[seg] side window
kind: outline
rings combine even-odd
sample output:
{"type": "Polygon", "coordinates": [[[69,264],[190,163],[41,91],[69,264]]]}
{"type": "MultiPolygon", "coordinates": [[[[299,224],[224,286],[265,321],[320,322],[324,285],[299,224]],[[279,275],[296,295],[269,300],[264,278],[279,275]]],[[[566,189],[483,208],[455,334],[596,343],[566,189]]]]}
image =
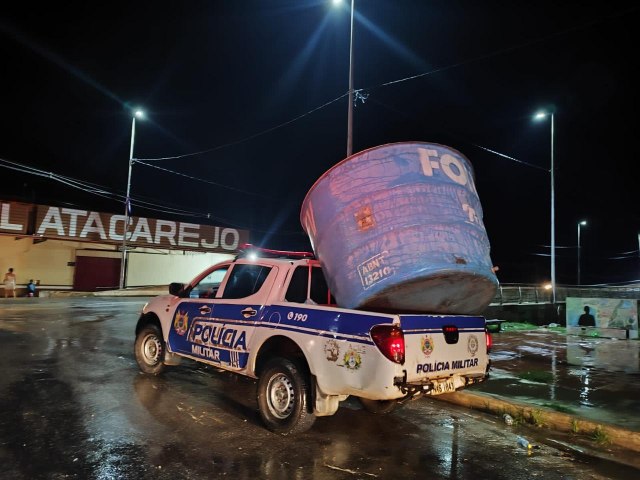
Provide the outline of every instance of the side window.
{"type": "Polygon", "coordinates": [[[315,303],[323,305],[335,305],[335,300],[331,294],[322,270],[320,267],[314,267],[312,270],[311,289],[310,296],[315,303]]]}
{"type": "Polygon", "coordinates": [[[235,264],[228,280],[221,298],[226,299],[235,299],[247,297],[259,291],[267,277],[272,267],[250,264],[235,264]]]}
{"type": "Polygon", "coordinates": [[[222,268],[214,270],[198,282],[191,290],[189,294],[189,298],[214,298],[223,279],[228,269],[228,265],[222,268]]]}
{"type": "Polygon", "coordinates": [[[307,300],[308,280],[308,267],[302,266],[297,266],[293,273],[285,296],[285,300],[291,302],[303,303],[307,300]]]}
{"type": "MultiPolygon", "coordinates": [[[[292,302],[305,303],[307,299],[309,271],[309,267],[303,266],[298,266],[293,272],[284,300],[292,302]]],[[[313,267],[311,271],[311,288],[309,294],[310,299],[316,304],[325,305],[335,304],[335,301],[331,295],[321,268],[319,267],[313,267]]]]}

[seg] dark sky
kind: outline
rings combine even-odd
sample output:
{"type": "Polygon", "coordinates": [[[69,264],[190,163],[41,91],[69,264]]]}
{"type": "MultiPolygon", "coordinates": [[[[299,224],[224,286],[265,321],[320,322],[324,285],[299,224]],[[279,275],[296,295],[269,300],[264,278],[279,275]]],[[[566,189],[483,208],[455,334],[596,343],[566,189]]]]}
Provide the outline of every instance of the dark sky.
{"type": "MultiPolygon", "coordinates": [[[[333,9],[329,0],[217,0],[180,2],[159,0],[127,2],[10,2],[0,12],[1,103],[0,148],[0,198],[115,212],[123,210],[122,199],[91,194],[50,179],[6,168],[8,161],[99,185],[116,196],[125,194],[131,125],[131,107],[143,107],[148,120],[137,122],[134,158],[180,157],[149,163],[172,172],[135,163],[132,174],[133,215],[171,219],[170,207],[186,211],[177,219],[249,229],[253,242],[274,248],[310,249],[298,219],[303,196],[320,175],[346,156],[349,27],[348,5],[333,9]],[[154,211],[143,208],[140,201],[155,203],[154,211]]],[[[640,278],[638,180],[638,58],[640,9],[636,2],[550,1],[355,0],[354,86],[368,96],[354,111],[354,152],[385,143],[414,140],[446,144],[464,153],[473,165],[494,261],[502,282],[543,282],[549,276],[550,206],[550,122],[532,122],[532,114],[542,107],[555,108],[556,231],[558,283],[576,283],[577,222],[585,218],[589,223],[582,231],[582,283],[621,282],[640,278]],[[492,149],[523,163],[486,151],[492,149]]]]}

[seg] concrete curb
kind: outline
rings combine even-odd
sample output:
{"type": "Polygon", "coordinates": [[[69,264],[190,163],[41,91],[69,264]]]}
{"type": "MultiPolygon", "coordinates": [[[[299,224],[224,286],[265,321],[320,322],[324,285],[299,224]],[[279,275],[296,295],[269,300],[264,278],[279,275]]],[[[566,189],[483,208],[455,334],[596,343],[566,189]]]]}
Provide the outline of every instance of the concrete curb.
{"type": "Polygon", "coordinates": [[[39,296],[43,298],[58,298],[81,297],[154,297],[168,293],[168,288],[155,288],[146,290],[142,289],[122,290],[114,290],[95,292],[62,291],[41,291],[39,296]]]}
{"type": "Polygon", "coordinates": [[[522,418],[530,424],[545,427],[566,433],[573,433],[593,438],[594,432],[600,432],[606,436],[610,444],[626,449],[640,452],[640,432],[625,429],[611,424],[591,421],[577,416],[559,412],[546,408],[517,402],[494,396],[490,394],[464,391],[434,396],[433,398],[469,408],[487,412],[501,416],[506,413],[517,419],[522,418]]]}

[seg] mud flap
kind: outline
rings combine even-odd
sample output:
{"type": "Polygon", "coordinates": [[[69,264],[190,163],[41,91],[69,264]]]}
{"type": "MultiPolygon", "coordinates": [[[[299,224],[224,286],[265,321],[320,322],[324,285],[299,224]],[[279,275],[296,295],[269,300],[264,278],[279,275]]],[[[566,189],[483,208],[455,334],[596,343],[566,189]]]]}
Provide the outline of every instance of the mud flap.
{"type": "Polygon", "coordinates": [[[347,399],[349,395],[328,395],[323,392],[318,385],[315,377],[313,377],[313,383],[314,387],[312,393],[312,397],[314,408],[314,416],[329,416],[335,414],[339,406],[340,402],[347,399]]]}

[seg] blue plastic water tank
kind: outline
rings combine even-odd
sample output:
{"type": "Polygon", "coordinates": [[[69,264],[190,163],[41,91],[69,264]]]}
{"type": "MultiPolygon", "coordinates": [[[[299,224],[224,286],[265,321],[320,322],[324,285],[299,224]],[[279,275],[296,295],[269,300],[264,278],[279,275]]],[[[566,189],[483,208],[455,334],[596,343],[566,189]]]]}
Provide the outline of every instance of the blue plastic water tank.
{"type": "Polygon", "coordinates": [[[494,297],[498,283],[489,254],[490,246],[482,220],[482,208],[475,188],[472,168],[467,159],[458,151],[441,145],[417,142],[405,142],[375,147],[351,156],[336,165],[319,178],[307,194],[301,210],[301,222],[310,239],[338,305],[342,307],[385,311],[470,314],[480,313],[494,297]]]}

